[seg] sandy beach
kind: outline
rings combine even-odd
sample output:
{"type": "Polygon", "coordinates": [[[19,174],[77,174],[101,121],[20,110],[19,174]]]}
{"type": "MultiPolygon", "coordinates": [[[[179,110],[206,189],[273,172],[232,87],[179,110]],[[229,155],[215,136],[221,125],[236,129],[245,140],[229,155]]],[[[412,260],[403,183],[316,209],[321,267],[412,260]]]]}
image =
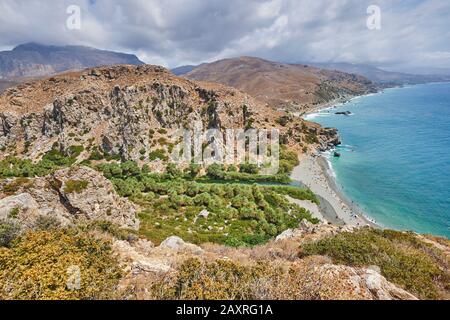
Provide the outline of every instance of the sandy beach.
{"type": "Polygon", "coordinates": [[[339,225],[362,226],[369,225],[377,228],[376,223],[369,220],[359,208],[344,196],[336,185],[334,178],[331,173],[327,160],[322,155],[314,156],[305,156],[300,159],[300,164],[293,171],[291,176],[292,180],[297,181],[300,185],[308,187],[318,196],[321,203],[319,209],[323,219],[331,223],[339,225]]]}

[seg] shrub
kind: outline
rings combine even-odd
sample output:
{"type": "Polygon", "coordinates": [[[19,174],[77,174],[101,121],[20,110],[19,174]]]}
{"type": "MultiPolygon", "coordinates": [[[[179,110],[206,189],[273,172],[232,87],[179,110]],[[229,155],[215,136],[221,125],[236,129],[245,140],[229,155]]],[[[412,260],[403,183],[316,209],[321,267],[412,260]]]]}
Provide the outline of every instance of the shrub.
{"type": "Polygon", "coordinates": [[[69,156],[72,158],[76,158],[84,151],[84,147],[80,145],[76,145],[78,146],[70,146],[68,152],[69,156]]]}
{"type": "Polygon", "coordinates": [[[18,224],[12,221],[7,220],[3,220],[1,221],[0,222],[0,247],[8,247],[12,241],[13,240],[20,234],[20,228],[18,224]]]}
{"type": "Polygon", "coordinates": [[[92,151],[90,155],[89,160],[95,160],[97,161],[102,160],[104,159],[104,155],[99,151],[98,147],[95,147],[92,151]]]}
{"type": "Polygon", "coordinates": [[[187,171],[189,177],[193,179],[197,177],[201,170],[201,165],[193,163],[191,163],[188,168],[187,171]]]}
{"type": "Polygon", "coordinates": [[[223,165],[217,164],[211,164],[207,169],[207,174],[210,178],[215,179],[223,179],[225,175],[223,165]]]}
{"type": "Polygon", "coordinates": [[[240,171],[246,173],[253,174],[257,174],[259,170],[258,166],[255,164],[251,164],[245,163],[240,165],[240,171]]]}
{"type": "Polygon", "coordinates": [[[55,217],[49,216],[44,216],[40,215],[36,220],[34,227],[35,230],[53,230],[59,228],[61,224],[60,223],[55,217]]]}
{"type": "Polygon", "coordinates": [[[257,265],[248,267],[240,265],[230,261],[219,260],[211,263],[204,263],[197,259],[190,259],[182,264],[176,277],[172,283],[162,282],[153,286],[153,291],[162,292],[163,296],[160,298],[170,299],[193,300],[251,300],[257,297],[254,289],[258,279],[268,275],[269,268],[265,265],[257,265]]]}
{"type": "Polygon", "coordinates": [[[166,167],[166,172],[172,179],[181,178],[183,174],[181,170],[177,167],[177,165],[173,163],[169,163],[166,167]]]}
{"type": "Polygon", "coordinates": [[[166,161],[168,160],[168,156],[166,155],[166,151],[163,149],[158,149],[149,153],[149,160],[152,161],[157,160],[155,159],[160,159],[164,161],[166,161]]]}
{"type": "Polygon", "coordinates": [[[8,214],[8,218],[13,219],[17,218],[20,212],[21,208],[22,207],[17,206],[10,210],[10,212],[8,214]]]}
{"type": "Polygon", "coordinates": [[[81,235],[73,230],[66,229],[64,230],[31,232],[13,241],[10,248],[0,248],[0,299],[81,299],[109,299],[114,298],[116,289],[121,276],[121,271],[116,261],[113,257],[109,242],[103,241],[88,235],[81,235]],[[74,267],[80,271],[80,290],[70,290],[67,285],[71,275],[70,267],[74,267]]]}
{"type": "Polygon", "coordinates": [[[76,160],[76,158],[74,157],[68,157],[63,154],[59,151],[54,149],[54,150],[49,151],[48,153],[44,155],[43,160],[47,160],[57,166],[61,166],[61,167],[65,166],[69,166],[73,164],[76,160]]]}
{"type": "Polygon", "coordinates": [[[64,192],[67,194],[74,193],[80,193],[88,187],[89,182],[84,180],[73,180],[71,179],[65,182],[64,192]]]}
{"type": "Polygon", "coordinates": [[[286,126],[290,120],[293,120],[287,115],[283,115],[285,116],[282,116],[277,119],[276,118],[276,122],[282,126],[286,126]]]}

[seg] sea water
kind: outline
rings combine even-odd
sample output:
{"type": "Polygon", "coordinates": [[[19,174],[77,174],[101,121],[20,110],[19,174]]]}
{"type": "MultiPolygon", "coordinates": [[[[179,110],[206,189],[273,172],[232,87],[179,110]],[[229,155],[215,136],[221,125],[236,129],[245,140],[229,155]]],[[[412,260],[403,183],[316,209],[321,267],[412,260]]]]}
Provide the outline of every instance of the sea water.
{"type": "Polygon", "coordinates": [[[450,83],[436,83],[388,89],[380,93],[356,98],[345,104],[304,117],[327,127],[338,128],[343,144],[336,149],[342,156],[336,159],[332,153],[328,155],[338,184],[347,197],[356,202],[367,214],[381,225],[390,228],[442,235],[450,239],[450,83]],[[335,115],[339,111],[351,111],[351,115],[335,115]]]}

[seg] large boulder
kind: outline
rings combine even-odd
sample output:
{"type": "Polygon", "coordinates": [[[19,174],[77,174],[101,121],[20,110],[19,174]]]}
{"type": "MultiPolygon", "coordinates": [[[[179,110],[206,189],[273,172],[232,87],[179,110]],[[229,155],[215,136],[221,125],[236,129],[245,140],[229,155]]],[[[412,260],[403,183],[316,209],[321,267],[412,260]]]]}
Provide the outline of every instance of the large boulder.
{"type": "Polygon", "coordinates": [[[193,244],[187,243],[183,241],[180,237],[175,236],[171,236],[166,239],[160,244],[159,248],[164,249],[169,249],[173,250],[177,252],[187,252],[195,254],[199,254],[203,253],[203,249],[193,244]]]}
{"type": "Polygon", "coordinates": [[[120,261],[135,275],[143,272],[160,273],[164,273],[170,271],[171,267],[167,260],[161,257],[153,256],[151,250],[148,249],[153,245],[147,241],[140,240],[138,245],[133,246],[126,241],[117,240],[113,244],[113,249],[118,255],[120,261]]]}
{"type": "Polygon", "coordinates": [[[121,197],[115,192],[114,187],[110,181],[105,178],[102,174],[88,167],[79,167],[75,169],[66,169],[55,172],[53,178],[59,187],[59,193],[62,197],[63,201],[67,199],[68,205],[89,220],[98,220],[109,221],[121,226],[137,230],[139,227],[139,221],[136,215],[136,206],[126,199],[121,197]]]}
{"type": "Polygon", "coordinates": [[[418,300],[415,296],[391,283],[373,268],[356,268],[340,265],[326,264],[315,268],[315,273],[319,282],[317,282],[321,288],[327,290],[316,290],[319,292],[325,292],[321,298],[332,299],[358,299],[381,300],[418,300]]]}
{"type": "Polygon", "coordinates": [[[126,199],[119,196],[115,191],[111,182],[100,173],[90,168],[84,167],[74,167],[60,170],[49,176],[25,180],[15,179],[10,179],[0,182],[0,219],[10,219],[18,221],[23,228],[32,228],[40,217],[52,218],[64,227],[82,220],[89,221],[108,221],[121,227],[138,230],[139,226],[139,221],[137,217],[137,207],[126,199]],[[10,185],[14,185],[14,191],[3,192],[11,189],[10,185]]]}

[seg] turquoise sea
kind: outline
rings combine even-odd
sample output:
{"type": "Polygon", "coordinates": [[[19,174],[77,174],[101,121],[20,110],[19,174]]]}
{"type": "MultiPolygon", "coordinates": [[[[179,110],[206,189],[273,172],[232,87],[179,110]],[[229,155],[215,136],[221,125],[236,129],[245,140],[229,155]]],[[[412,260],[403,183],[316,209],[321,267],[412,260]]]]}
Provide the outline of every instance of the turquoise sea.
{"type": "Polygon", "coordinates": [[[442,235],[450,239],[450,83],[436,83],[388,89],[381,93],[357,98],[343,105],[306,116],[307,119],[317,122],[324,126],[338,128],[341,136],[342,145],[337,148],[342,155],[339,159],[329,156],[337,181],[348,198],[354,201],[372,218],[385,227],[442,235]],[[336,111],[351,111],[352,116],[336,115],[336,111]]]}

